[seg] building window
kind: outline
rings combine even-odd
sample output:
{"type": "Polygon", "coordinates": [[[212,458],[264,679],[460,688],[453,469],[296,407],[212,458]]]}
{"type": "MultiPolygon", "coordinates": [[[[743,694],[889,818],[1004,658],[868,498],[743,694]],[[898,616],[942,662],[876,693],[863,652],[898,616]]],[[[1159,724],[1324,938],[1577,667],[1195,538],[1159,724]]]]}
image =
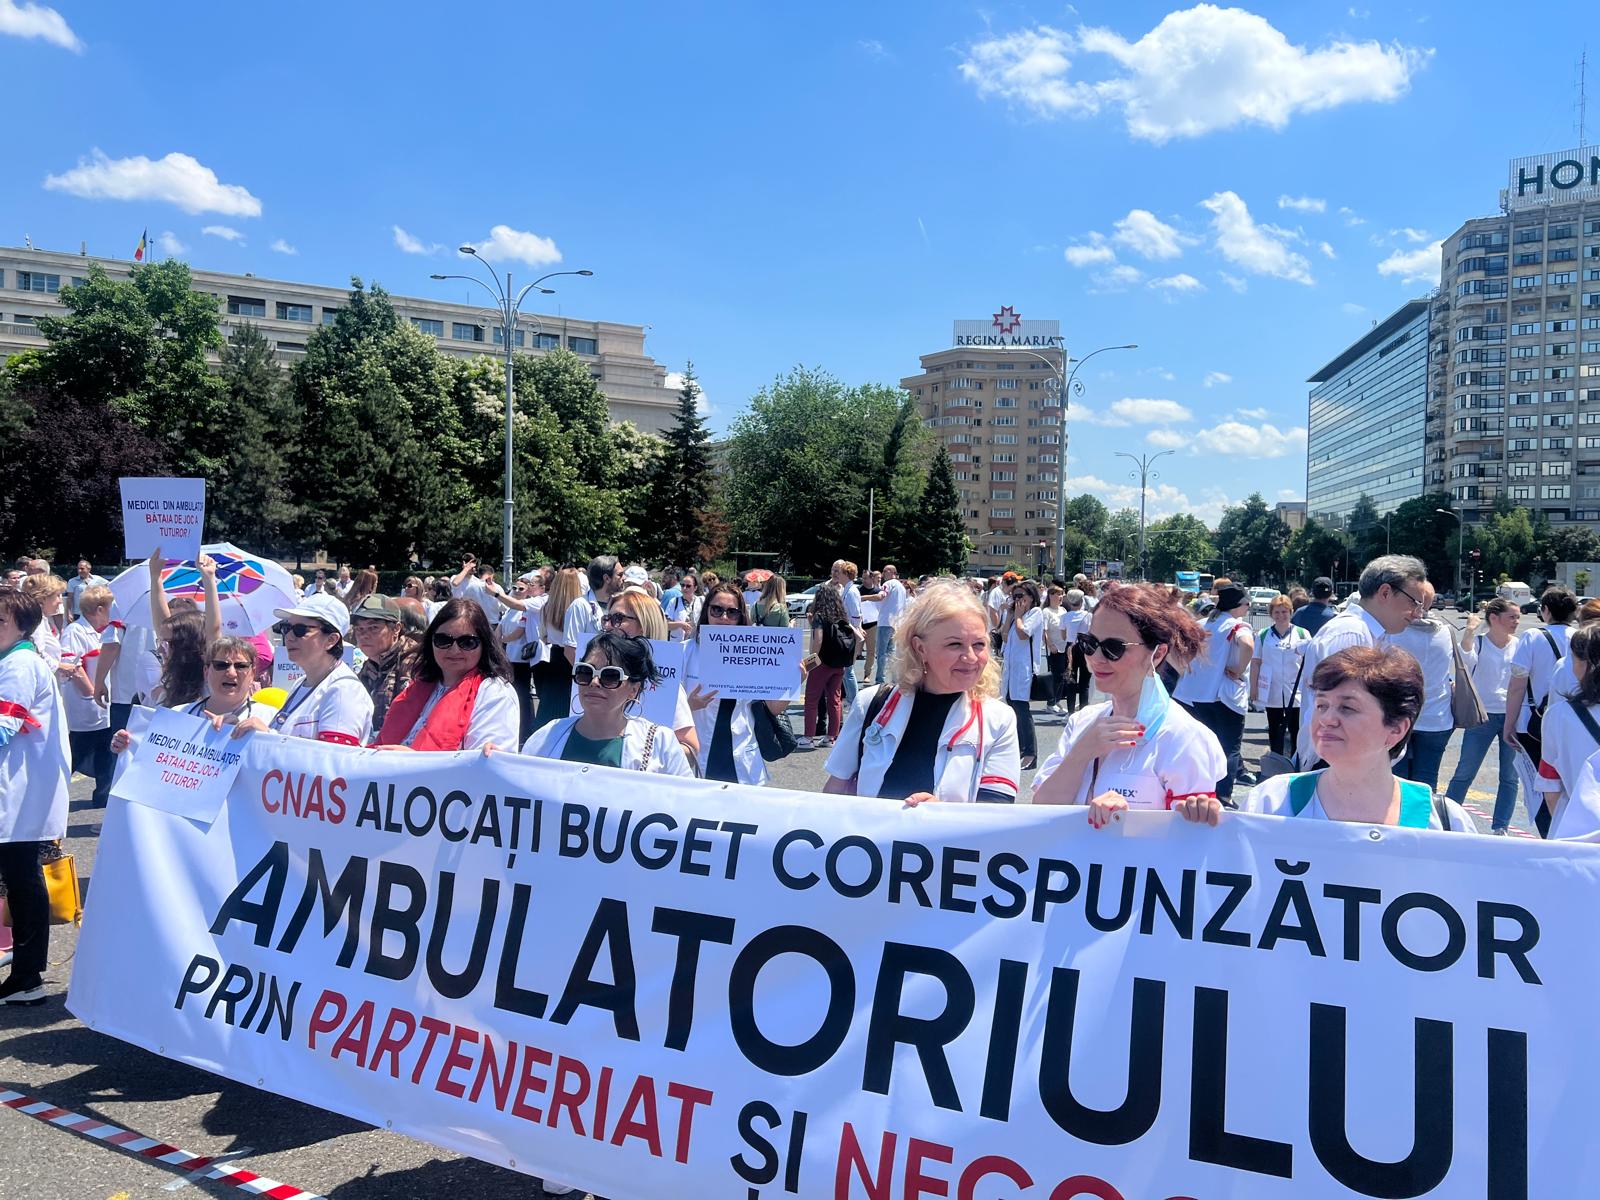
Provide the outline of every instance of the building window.
{"type": "Polygon", "coordinates": [[[276,319],[283,321],[291,321],[309,323],[313,322],[313,311],[312,306],[282,302],[276,302],[276,319]]]}
{"type": "Polygon", "coordinates": [[[452,340],[476,342],[482,342],[484,338],[484,327],[472,323],[458,322],[452,322],[452,340]]]}
{"type": "Polygon", "coordinates": [[[1544,499],[1566,499],[1570,497],[1570,484],[1561,484],[1559,485],[1545,485],[1542,489],[1542,495],[1544,499]]]}
{"type": "Polygon", "coordinates": [[[1513,336],[1537,335],[1542,331],[1538,322],[1530,323],[1513,324],[1511,327],[1511,332],[1513,336]]]}
{"type": "Polygon", "coordinates": [[[431,336],[442,338],[444,334],[443,319],[421,318],[413,317],[410,322],[420,331],[431,336]]]}
{"type": "MultiPolygon", "coordinates": [[[[537,350],[556,350],[560,348],[560,339],[558,335],[542,333],[536,333],[534,345],[537,350]]],[[[932,388],[935,393],[939,389],[936,383],[932,388]]]]}
{"type": "Polygon", "coordinates": [[[1014,416],[1008,415],[1006,416],[998,416],[993,418],[992,423],[997,426],[1015,426],[1018,419],[1014,416]]]}
{"type": "Polygon", "coordinates": [[[1518,252],[1514,257],[1514,265],[1519,266],[1539,265],[1541,263],[1542,251],[1535,250],[1518,252]]]}
{"type": "Polygon", "coordinates": [[[54,294],[59,292],[61,277],[57,274],[46,274],[38,272],[18,270],[16,274],[17,278],[17,290],[54,294]]]}
{"type": "Polygon", "coordinates": [[[1014,517],[1014,508],[1010,507],[999,507],[991,509],[991,516],[995,518],[1002,518],[1009,519],[1014,517]]]}
{"type": "Polygon", "coordinates": [[[1564,462],[1547,462],[1543,464],[1543,474],[1548,477],[1562,477],[1571,475],[1571,463],[1564,462]]]}
{"type": "Polygon", "coordinates": [[[1004,378],[996,380],[994,385],[997,390],[1013,390],[1018,389],[1019,383],[1017,379],[1013,378],[1004,378]]]}
{"type": "Polygon", "coordinates": [[[1012,547],[1008,544],[997,543],[993,547],[991,552],[993,557],[1009,557],[1012,553],[1012,547]]]}
{"type": "Polygon", "coordinates": [[[1550,286],[1567,285],[1572,284],[1576,282],[1576,273],[1572,271],[1566,271],[1562,272],[1553,272],[1549,274],[1548,278],[1550,286]]]}
{"type": "Polygon", "coordinates": [[[575,337],[569,336],[568,341],[568,348],[575,354],[594,356],[598,354],[597,340],[592,338],[575,337]]]}
{"type": "Polygon", "coordinates": [[[1532,290],[1542,285],[1542,275],[1534,274],[1533,275],[1513,276],[1513,285],[1516,290],[1532,290]]]}
{"type": "Polygon", "coordinates": [[[322,310],[322,325],[329,326],[335,324],[338,315],[341,310],[338,308],[332,308],[324,306],[322,310]]]}
{"type": "Polygon", "coordinates": [[[18,325],[31,326],[35,325],[35,317],[32,315],[18,313],[13,315],[13,323],[18,325]]]}
{"type": "Polygon", "coordinates": [[[306,353],[306,344],[293,342],[280,341],[275,344],[278,352],[284,354],[302,354],[306,353]]]}
{"type": "Polygon", "coordinates": [[[229,295],[227,299],[227,310],[230,315],[249,317],[259,317],[264,318],[266,314],[266,303],[264,298],[258,298],[229,295]]]}

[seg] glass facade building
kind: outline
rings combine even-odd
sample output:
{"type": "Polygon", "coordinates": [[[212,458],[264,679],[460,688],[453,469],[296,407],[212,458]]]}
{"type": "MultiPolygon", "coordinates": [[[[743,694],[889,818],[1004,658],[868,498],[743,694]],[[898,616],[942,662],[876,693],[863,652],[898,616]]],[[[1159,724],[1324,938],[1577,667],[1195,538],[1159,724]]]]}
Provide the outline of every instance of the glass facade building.
{"type": "Polygon", "coordinates": [[[1309,515],[1320,523],[1340,527],[1364,493],[1372,499],[1380,513],[1390,512],[1404,501],[1421,495],[1424,489],[1424,434],[1429,384],[1430,300],[1408,301],[1310,377],[1308,426],[1307,503],[1309,515]]]}

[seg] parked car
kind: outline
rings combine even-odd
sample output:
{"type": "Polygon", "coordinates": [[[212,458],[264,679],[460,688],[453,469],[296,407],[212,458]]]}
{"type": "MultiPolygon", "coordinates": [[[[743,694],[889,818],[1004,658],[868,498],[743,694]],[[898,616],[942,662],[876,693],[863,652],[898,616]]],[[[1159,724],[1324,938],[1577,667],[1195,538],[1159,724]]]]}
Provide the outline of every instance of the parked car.
{"type": "Polygon", "coordinates": [[[1431,607],[1434,609],[1444,609],[1455,605],[1456,598],[1453,592],[1438,592],[1434,598],[1431,607]]]}
{"type": "Polygon", "coordinates": [[[799,593],[789,594],[787,602],[788,615],[791,621],[807,617],[814,598],[821,586],[819,582],[799,593]]]}
{"type": "Polygon", "coordinates": [[[1252,615],[1268,613],[1273,599],[1279,594],[1275,588],[1265,587],[1254,587],[1248,589],[1249,603],[1249,611],[1252,615]]]}

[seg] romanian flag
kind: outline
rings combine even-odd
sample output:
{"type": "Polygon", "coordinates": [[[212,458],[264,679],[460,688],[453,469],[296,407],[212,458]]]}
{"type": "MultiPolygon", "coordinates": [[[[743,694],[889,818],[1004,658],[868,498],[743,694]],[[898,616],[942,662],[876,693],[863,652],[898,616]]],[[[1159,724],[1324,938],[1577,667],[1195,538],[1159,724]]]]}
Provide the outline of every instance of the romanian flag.
{"type": "Polygon", "coordinates": [[[140,239],[133,256],[134,262],[142,262],[146,254],[148,245],[148,230],[146,229],[140,239]]]}

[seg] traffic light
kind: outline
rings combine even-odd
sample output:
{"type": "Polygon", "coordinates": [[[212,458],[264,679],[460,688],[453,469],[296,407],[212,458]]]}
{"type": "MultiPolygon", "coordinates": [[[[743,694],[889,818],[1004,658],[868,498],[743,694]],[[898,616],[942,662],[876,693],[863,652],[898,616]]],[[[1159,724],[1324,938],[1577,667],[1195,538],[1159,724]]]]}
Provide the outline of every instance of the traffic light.
{"type": "Polygon", "coordinates": [[[1475,561],[1480,559],[1481,553],[1479,549],[1475,548],[1469,552],[1470,557],[1475,561]]]}

